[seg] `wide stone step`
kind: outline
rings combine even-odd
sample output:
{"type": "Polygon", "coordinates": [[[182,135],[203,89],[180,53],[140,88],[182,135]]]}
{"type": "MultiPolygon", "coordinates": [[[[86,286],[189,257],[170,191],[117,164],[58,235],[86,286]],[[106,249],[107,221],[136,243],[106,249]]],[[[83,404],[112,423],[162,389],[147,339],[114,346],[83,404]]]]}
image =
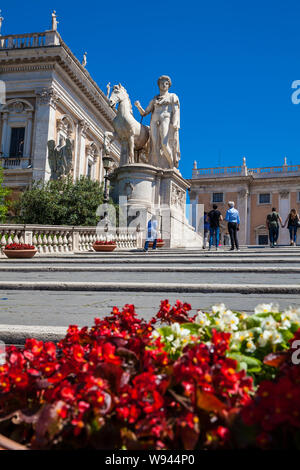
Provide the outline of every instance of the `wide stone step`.
{"type": "Polygon", "coordinates": [[[203,283],[199,284],[169,283],[126,282],[84,282],[46,281],[48,282],[38,281],[34,282],[28,281],[0,281],[0,290],[20,290],[43,291],[86,291],[109,292],[113,291],[120,292],[166,292],[187,293],[191,292],[198,293],[211,293],[218,292],[239,294],[258,293],[277,293],[285,295],[291,293],[296,294],[300,294],[300,284],[277,285],[267,284],[220,284],[215,283],[209,284],[203,283]]]}

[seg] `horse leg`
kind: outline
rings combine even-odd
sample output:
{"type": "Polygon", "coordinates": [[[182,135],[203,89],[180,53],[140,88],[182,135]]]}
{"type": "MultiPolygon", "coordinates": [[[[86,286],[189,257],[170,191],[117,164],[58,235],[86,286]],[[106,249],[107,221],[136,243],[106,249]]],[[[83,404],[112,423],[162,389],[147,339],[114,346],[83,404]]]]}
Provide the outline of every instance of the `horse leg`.
{"type": "Polygon", "coordinates": [[[128,141],[128,149],[129,155],[128,162],[130,163],[134,163],[134,136],[135,135],[131,134],[128,141]]]}

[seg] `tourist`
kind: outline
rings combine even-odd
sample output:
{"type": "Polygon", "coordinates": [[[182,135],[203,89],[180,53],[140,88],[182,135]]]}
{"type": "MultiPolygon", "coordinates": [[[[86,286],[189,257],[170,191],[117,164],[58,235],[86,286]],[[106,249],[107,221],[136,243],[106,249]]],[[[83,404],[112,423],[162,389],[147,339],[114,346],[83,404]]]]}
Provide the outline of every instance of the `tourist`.
{"type": "Polygon", "coordinates": [[[286,224],[290,234],[290,245],[292,246],[296,246],[297,236],[297,230],[300,223],[299,215],[296,210],[297,209],[291,209],[291,210],[285,222],[282,226],[284,228],[286,224]]]}
{"type": "Polygon", "coordinates": [[[276,208],[274,207],[273,206],[272,211],[272,212],[267,215],[266,224],[266,226],[269,232],[270,247],[273,248],[277,245],[277,241],[279,236],[279,221],[282,226],[282,220],[278,212],[276,212],[276,208]]]}
{"type": "Polygon", "coordinates": [[[209,251],[215,241],[215,245],[217,251],[218,249],[219,244],[220,228],[220,223],[223,219],[223,218],[219,210],[217,210],[218,207],[215,203],[212,210],[208,213],[209,222],[210,226],[209,251]]]}
{"type": "Polygon", "coordinates": [[[210,232],[210,224],[208,214],[207,212],[204,212],[204,234],[203,245],[203,249],[205,249],[207,244],[209,232],[210,232]]]}
{"type": "Polygon", "coordinates": [[[240,220],[238,209],[237,211],[234,206],[236,204],[232,201],[228,201],[228,206],[229,208],[226,213],[225,219],[228,223],[228,230],[230,237],[231,242],[231,246],[230,251],[233,251],[236,246],[237,251],[241,251],[239,249],[239,245],[237,235],[237,231],[239,230],[240,220]]]}
{"type": "Polygon", "coordinates": [[[157,231],[158,223],[156,218],[154,214],[149,221],[147,227],[147,235],[144,247],[144,252],[147,252],[149,247],[149,242],[151,241],[153,242],[153,246],[152,249],[154,250],[156,249],[157,241],[157,231]]]}

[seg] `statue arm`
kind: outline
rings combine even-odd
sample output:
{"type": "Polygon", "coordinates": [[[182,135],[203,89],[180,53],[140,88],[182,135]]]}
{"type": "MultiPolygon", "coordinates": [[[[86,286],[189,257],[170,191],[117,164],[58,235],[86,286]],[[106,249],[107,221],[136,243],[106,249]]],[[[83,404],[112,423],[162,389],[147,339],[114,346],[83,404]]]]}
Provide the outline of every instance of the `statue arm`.
{"type": "Polygon", "coordinates": [[[171,120],[172,125],[175,129],[179,129],[180,127],[180,105],[178,97],[175,94],[173,104],[172,121],[171,120]]]}
{"type": "Polygon", "coordinates": [[[140,113],[143,117],[148,115],[149,114],[153,111],[153,100],[151,100],[151,101],[145,110],[141,106],[139,101],[137,101],[134,103],[135,105],[138,109],[140,113]]]}

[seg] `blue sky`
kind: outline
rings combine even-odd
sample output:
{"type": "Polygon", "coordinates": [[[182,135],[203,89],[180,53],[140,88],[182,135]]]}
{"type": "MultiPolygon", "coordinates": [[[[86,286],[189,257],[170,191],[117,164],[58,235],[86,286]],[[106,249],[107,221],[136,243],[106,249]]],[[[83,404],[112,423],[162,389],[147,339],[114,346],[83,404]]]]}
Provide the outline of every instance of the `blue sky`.
{"type": "Polygon", "coordinates": [[[156,79],[162,74],[170,75],[173,82],[172,91],[178,94],[181,104],[181,128],[180,133],[181,155],[180,169],[184,177],[190,177],[194,160],[198,161],[198,168],[223,165],[240,165],[245,154],[249,167],[275,165],[281,165],[286,155],[289,164],[300,164],[300,105],[293,105],[291,99],[291,83],[300,78],[300,29],[299,25],[300,5],[297,1],[260,0],[245,1],[231,0],[199,1],[153,0],[149,2],[115,0],[111,2],[90,1],[85,3],[74,0],[28,1],[11,0],[2,4],[3,25],[2,34],[43,31],[51,26],[51,10],[56,9],[59,23],[58,29],[64,40],[79,59],[87,51],[87,69],[105,92],[107,82],[116,83],[121,82],[128,92],[132,101],[139,100],[144,108],[157,92],[156,79]]]}

